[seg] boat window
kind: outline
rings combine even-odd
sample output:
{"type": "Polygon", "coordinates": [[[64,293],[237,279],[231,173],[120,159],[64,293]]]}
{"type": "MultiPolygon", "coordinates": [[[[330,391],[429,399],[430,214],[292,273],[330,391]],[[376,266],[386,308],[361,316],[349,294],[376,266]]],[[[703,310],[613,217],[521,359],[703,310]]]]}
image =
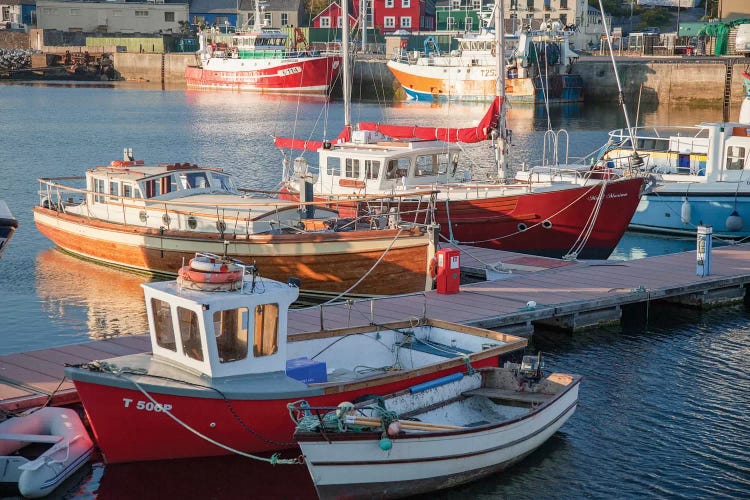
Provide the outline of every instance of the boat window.
{"type": "Polygon", "coordinates": [[[119,201],[119,183],[115,181],[110,181],[109,186],[109,193],[111,196],[111,200],[115,201],[119,201]]]}
{"type": "Polygon", "coordinates": [[[133,197],[133,186],[130,184],[125,183],[122,187],[123,195],[124,197],[131,198],[133,197]]]}
{"type": "Polygon", "coordinates": [[[236,190],[235,186],[233,181],[229,175],[216,173],[211,173],[212,180],[211,185],[219,188],[224,191],[231,192],[235,192],[236,190]]]}
{"type": "Polygon", "coordinates": [[[416,169],[415,176],[432,176],[446,173],[448,168],[449,158],[447,153],[438,153],[440,154],[422,155],[418,156],[416,162],[416,169]]]}
{"type": "Polygon", "coordinates": [[[336,157],[327,157],[327,168],[326,172],[330,175],[339,175],[341,163],[340,158],[336,157]]]}
{"type": "Polygon", "coordinates": [[[205,188],[209,186],[208,179],[206,173],[202,172],[196,173],[190,173],[186,174],[188,185],[188,189],[195,188],[205,188]]]}
{"type": "Polygon", "coordinates": [[[386,175],[386,179],[399,179],[407,175],[408,170],[410,163],[409,158],[399,158],[397,159],[393,159],[389,161],[388,168],[386,175]]]}
{"type": "Polygon", "coordinates": [[[745,148],[738,146],[728,146],[726,152],[726,170],[743,170],[745,161],[745,148]]]}
{"type": "Polygon", "coordinates": [[[279,308],[277,304],[266,304],[255,307],[254,334],[254,356],[257,357],[271,355],[277,352],[278,348],[278,326],[279,308]]]}
{"type": "Polygon", "coordinates": [[[145,192],[145,197],[150,198],[161,195],[161,186],[160,182],[156,179],[152,179],[144,182],[145,192]]]}
{"type": "MultiPolygon", "coordinates": [[[[104,179],[94,179],[93,185],[93,189],[95,193],[105,193],[105,183],[104,179]]],[[[94,201],[97,202],[104,203],[105,197],[98,194],[94,196],[94,201]]]]}
{"type": "Polygon", "coordinates": [[[197,314],[193,311],[182,307],[177,307],[177,312],[178,322],[183,349],[183,353],[187,356],[198,361],[203,361],[203,352],[200,331],[200,325],[197,314]]]}
{"type": "Polygon", "coordinates": [[[225,363],[241,360],[247,358],[248,350],[248,331],[249,311],[246,307],[237,309],[218,311],[213,314],[214,331],[216,336],[217,349],[220,362],[225,363]]]}
{"type": "Polygon", "coordinates": [[[360,161],[357,159],[348,158],[344,161],[346,161],[344,177],[351,178],[360,178],[360,161]]]}
{"type": "Polygon", "coordinates": [[[379,175],[380,163],[379,161],[365,160],[365,179],[377,179],[379,175]]]}
{"type": "Polygon", "coordinates": [[[157,345],[162,348],[176,352],[176,342],[174,333],[170,305],[166,302],[152,297],[151,304],[155,334],[157,345]]]}

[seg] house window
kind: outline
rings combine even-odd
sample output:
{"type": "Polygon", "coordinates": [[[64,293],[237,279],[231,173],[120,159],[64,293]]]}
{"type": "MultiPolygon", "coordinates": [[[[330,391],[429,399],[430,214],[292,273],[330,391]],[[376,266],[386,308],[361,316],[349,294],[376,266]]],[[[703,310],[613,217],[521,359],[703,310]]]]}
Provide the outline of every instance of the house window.
{"type": "Polygon", "coordinates": [[[550,11],[551,9],[551,0],[544,0],[544,7],[543,7],[545,11],[550,11]]]}
{"type": "Polygon", "coordinates": [[[461,6],[461,0],[451,0],[450,5],[451,8],[454,9],[459,9],[461,6]]]}
{"type": "Polygon", "coordinates": [[[455,28],[455,18],[451,17],[447,17],[446,22],[446,27],[448,31],[453,31],[455,28]]]}
{"type": "Polygon", "coordinates": [[[248,340],[249,312],[248,308],[238,308],[238,309],[219,311],[213,314],[213,323],[216,340],[218,356],[221,363],[226,363],[241,360],[247,358],[248,352],[248,340]]]}
{"type": "Polygon", "coordinates": [[[393,16],[385,16],[384,19],[384,27],[387,28],[395,28],[395,17],[393,16]]]}
{"type": "Polygon", "coordinates": [[[68,13],[72,16],[76,16],[80,15],[80,9],[75,8],[71,8],[68,13]]]}
{"type": "Polygon", "coordinates": [[[394,0],[385,0],[385,8],[393,8],[394,6],[394,0]]]}
{"type": "Polygon", "coordinates": [[[218,25],[224,25],[228,24],[228,17],[224,16],[216,16],[215,20],[215,24],[218,25]]]}
{"type": "Polygon", "coordinates": [[[263,18],[264,22],[264,26],[271,26],[272,24],[272,14],[270,13],[264,13],[263,18]]]}
{"type": "Polygon", "coordinates": [[[337,28],[341,28],[343,24],[342,23],[342,18],[343,17],[339,16],[337,18],[337,28]]]}
{"type": "Polygon", "coordinates": [[[534,0],[527,0],[527,10],[532,11],[534,10],[534,0]]]}
{"type": "Polygon", "coordinates": [[[409,16],[405,16],[400,18],[400,27],[403,28],[410,28],[411,26],[411,17],[409,16]]]}
{"type": "Polygon", "coordinates": [[[473,19],[470,17],[466,17],[465,20],[465,30],[467,31],[471,31],[473,27],[473,19]]]}
{"type": "Polygon", "coordinates": [[[278,330],[279,308],[277,304],[265,304],[255,307],[254,334],[254,357],[260,357],[275,354],[278,350],[278,330]]]}
{"type": "Polygon", "coordinates": [[[165,22],[174,22],[175,20],[175,13],[173,12],[164,12],[164,18],[165,22]]]}
{"type": "Polygon", "coordinates": [[[177,307],[177,315],[180,334],[182,342],[183,354],[190,358],[200,361],[204,360],[202,344],[200,332],[200,323],[197,315],[194,311],[181,307],[177,307]]]}
{"type": "Polygon", "coordinates": [[[330,23],[331,20],[330,17],[325,16],[320,18],[320,27],[323,28],[330,28],[331,24],[330,23]]]}
{"type": "Polygon", "coordinates": [[[568,8],[568,4],[567,0],[560,0],[560,9],[566,9],[568,8]]]}
{"type": "Polygon", "coordinates": [[[482,0],[472,0],[472,8],[475,9],[481,9],[482,5],[482,0]]]}
{"type": "Polygon", "coordinates": [[[517,10],[518,8],[518,0],[510,0],[510,4],[509,9],[512,10],[517,10]]]}
{"type": "Polygon", "coordinates": [[[564,25],[562,26],[567,26],[567,14],[560,14],[559,18],[561,23],[564,25]]]}
{"type": "Polygon", "coordinates": [[[410,8],[410,0],[402,0],[402,8],[410,8]]]}
{"type": "Polygon", "coordinates": [[[135,17],[148,17],[149,13],[147,10],[135,10],[135,17]]]}
{"type": "Polygon", "coordinates": [[[11,20],[10,19],[10,7],[6,6],[2,6],[2,21],[6,22],[11,20]]]}
{"type": "Polygon", "coordinates": [[[281,13],[280,20],[281,18],[281,26],[286,26],[289,24],[288,19],[288,13],[281,13]]]}

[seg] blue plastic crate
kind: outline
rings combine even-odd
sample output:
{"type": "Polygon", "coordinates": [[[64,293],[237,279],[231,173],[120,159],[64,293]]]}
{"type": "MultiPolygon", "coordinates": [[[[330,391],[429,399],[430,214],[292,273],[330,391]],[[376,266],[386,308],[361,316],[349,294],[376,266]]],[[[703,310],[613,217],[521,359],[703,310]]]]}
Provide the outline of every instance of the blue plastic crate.
{"type": "Polygon", "coordinates": [[[286,361],[286,373],[288,377],[307,383],[322,383],[327,382],[327,378],[326,363],[309,359],[305,357],[291,359],[286,361]]]}

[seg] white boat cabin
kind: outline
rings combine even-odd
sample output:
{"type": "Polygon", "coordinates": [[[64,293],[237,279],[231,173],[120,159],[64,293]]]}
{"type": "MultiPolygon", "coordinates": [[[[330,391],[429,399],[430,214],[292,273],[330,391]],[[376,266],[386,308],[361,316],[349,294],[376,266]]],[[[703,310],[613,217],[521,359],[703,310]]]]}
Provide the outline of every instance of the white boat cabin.
{"type": "Polygon", "coordinates": [[[297,299],[299,291],[295,286],[267,279],[257,280],[246,276],[240,291],[210,292],[186,288],[174,281],[143,284],[148,318],[151,344],[154,357],[212,378],[261,373],[285,372],[287,362],[287,315],[290,305],[297,299]]]}
{"type": "Polygon", "coordinates": [[[127,155],[125,160],[111,162],[109,166],[100,166],[87,170],[85,178],[86,190],[71,188],[54,183],[55,179],[40,179],[43,206],[60,210],[68,214],[97,219],[111,223],[167,230],[244,235],[267,233],[298,232],[305,227],[305,219],[326,219],[338,217],[336,211],[322,207],[302,206],[295,202],[263,197],[256,197],[241,193],[230,176],[220,170],[185,163],[146,165],[140,160],[131,160],[127,155]]]}
{"type": "MultiPolygon", "coordinates": [[[[659,174],[664,182],[691,182],[707,184],[718,182],[736,182],[747,180],[750,167],[750,125],[738,123],[704,123],[695,127],[640,127],[635,130],[636,149],[645,162],[645,167],[655,174],[659,174]]],[[[613,166],[626,167],[632,155],[632,148],[627,130],[617,130],[610,133],[610,142],[621,145],[606,155],[612,162],[613,166]]]]}
{"type": "MultiPolygon", "coordinates": [[[[418,139],[387,141],[379,134],[367,131],[354,131],[350,142],[328,144],[318,151],[319,159],[317,178],[311,175],[307,160],[302,157],[295,159],[292,173],[285,171],[284,178],[301,182],[312,179],[315,194],[387,194],[466,180],[466,172],[457,170],[460,148],[452,144],[418,139]]],[[[301,184],[298,190],[303,191],[301,184]]]]}

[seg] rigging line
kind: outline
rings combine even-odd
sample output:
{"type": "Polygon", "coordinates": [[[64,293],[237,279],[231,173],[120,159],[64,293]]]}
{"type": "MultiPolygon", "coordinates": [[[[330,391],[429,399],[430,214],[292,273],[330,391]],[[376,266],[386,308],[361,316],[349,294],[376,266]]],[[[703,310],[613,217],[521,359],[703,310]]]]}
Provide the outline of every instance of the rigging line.
{"type": "Polygon", "coordinates": [[[349,293],[371,274],[373,270],[377,267],[387,254],[398,239],[403,231],[403,228],[399,228],[398,232],[388,246],[376,261],[366,273],[361,277],[350,287],[346,290],[335,297],[323,303],[323,305],[331,303],[339,299],[343,296],[349,293]]]}
{"type": "Polygon", "coordinates": [[[608,182],[604,180],[601,184],[602,187],[593,209],[581,232],[569,251],[564,257],[569,257],[576,258],[579,253],[583,250],[589,239],[599,214],[608,182]]]}

